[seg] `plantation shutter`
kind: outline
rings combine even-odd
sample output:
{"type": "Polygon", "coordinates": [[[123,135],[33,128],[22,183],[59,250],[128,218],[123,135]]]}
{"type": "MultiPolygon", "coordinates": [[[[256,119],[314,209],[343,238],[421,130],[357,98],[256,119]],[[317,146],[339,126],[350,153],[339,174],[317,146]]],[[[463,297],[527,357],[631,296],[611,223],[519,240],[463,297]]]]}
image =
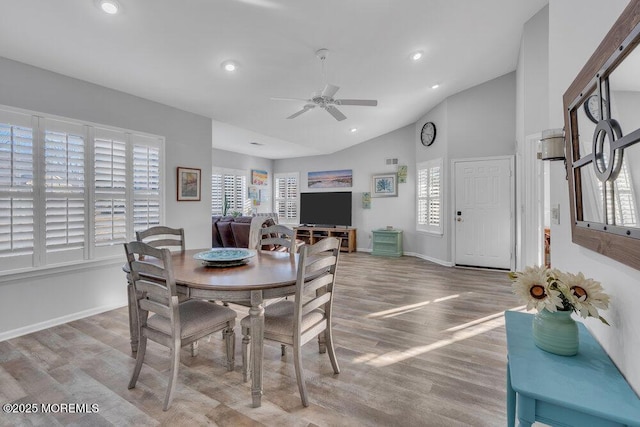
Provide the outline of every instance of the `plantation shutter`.
{"type": "Polygon", "coordinates": [[[33,184],[34,176],[34,135],[30,116],[23,114],[5,111],[0,111],[0,255],[2,268],[30,266],[33,262],[34,244],[34,188],[33,184]]]}
{"type": "Polygon", "coordinates": [[[442,160],[439,159],[422,163],[417,165],[417,229],[441,234],[443,229],[442,218],[442,184],[441,180],[442,164],[442,160]]]}
{"type": "Polygon", "coordinates": [[[212,171],[212,215],[230,215],[236,212],[245,215],[249,213],[251,208],[247,194],[246,173],[240,170],[235,170],[220,169],[212,171]]]}
{"type": "Polygon", "coordinates": [[[132,135],[133,143],[133,223],[134,231],[141,231],[161,224],[161,185],[160,178],[161,162],[160,153],[161,141],[156,138],[148,137],[137,135],[132,135]]]}
{"type": "Polygon", "coordinates": [[[212,211],[212,215],[223,215],[223,198],[224,194],[223,189],[223,175],[220,173],[213,173],[212,176],[212,211]]]}
{"type": "Polygon", "coordinates": [[[276,211],[278,214],[278,219],[280,223],[298,223],[298,198],[299,194],[298,179],[298,173],[291,173],[289,174],[275,174],[275,201],[276,211]]]}
{"type": "Polygon", "coordinates": [[[45,212],[45,244],[47,255],[47,261],[59,262],[71,259],[83,258],[86,238],[85,219],[86,205],[85,171],[85,148],[86,130],[83,126],[50,119],[42,119],[44,130],[44,172],[45,212]]]}
{"type": "Polygon", "coordinates": [[[94,227],[96,247],[113,245],[126,242],[127,223],[126,218],[126,168],[127,164],[126,135],[122,132],[96,128],[94,140],[94,164],[95,176],[94,180],[95,190],[94,215],[95,220],[94,227]]]}

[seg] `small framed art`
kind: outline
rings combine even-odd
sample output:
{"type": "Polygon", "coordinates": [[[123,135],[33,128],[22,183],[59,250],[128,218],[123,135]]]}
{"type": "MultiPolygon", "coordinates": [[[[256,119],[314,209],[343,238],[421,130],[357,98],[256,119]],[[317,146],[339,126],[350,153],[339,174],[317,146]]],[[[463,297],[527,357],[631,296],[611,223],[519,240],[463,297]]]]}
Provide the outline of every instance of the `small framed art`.
{"type": "Polygon", "coordinates": [[[193,168],[177,167],[177,201],[201,201],[201,169],[193,168]]]}
{"type": "Polygon", "coordinates": [[[391,173],[389,174],[378,174],[372,176],[372,180],[371,197],[397,197],[397,173],[391,173]]]}

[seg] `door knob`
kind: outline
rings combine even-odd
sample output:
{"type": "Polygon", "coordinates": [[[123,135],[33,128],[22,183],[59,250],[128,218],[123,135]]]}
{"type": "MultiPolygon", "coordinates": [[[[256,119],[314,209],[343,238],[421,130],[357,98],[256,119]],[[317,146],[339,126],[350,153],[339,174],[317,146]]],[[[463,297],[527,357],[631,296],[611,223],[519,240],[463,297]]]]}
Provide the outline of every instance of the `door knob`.
{"type": "Polygon", "coordinates": [[[462,218],[461,217],[457,217],[457,221],[460,222],[462,222],[462,218]]]}

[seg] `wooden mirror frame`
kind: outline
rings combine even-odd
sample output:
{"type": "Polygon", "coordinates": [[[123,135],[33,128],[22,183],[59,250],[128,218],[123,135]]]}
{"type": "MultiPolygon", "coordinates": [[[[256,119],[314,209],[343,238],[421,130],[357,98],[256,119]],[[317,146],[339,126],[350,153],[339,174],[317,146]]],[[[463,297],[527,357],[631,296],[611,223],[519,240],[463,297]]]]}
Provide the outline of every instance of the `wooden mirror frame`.
{"type": "Polygon", "coordinates": [[[577,218],[577,210],[583,209],[575,203],[582,203],[581,187],[575,183],[580,181],[580,169],[573,166],[580,158],[577,116],[576,111],[595,90],[600,79],[609,75],[640,42],[640,0],[631,0],[616,22],[567,90],[563,96],[565,136],[566,170],[569,189],[572,242],[597,252],[634,268],[640,269],[640,234],[639,229],[582,221],[577,218]]]}

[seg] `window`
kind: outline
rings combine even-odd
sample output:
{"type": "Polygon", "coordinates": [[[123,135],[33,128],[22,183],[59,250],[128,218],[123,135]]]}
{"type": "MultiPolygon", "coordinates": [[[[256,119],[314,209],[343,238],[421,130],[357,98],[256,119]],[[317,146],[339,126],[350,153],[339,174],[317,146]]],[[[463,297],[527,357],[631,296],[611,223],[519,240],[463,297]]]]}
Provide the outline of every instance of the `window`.
{"type": "Polygon", "coordinates": [[[162,138],[100,127],[71,120],[47,117],[4,107],[0,111],[0,271],[59,264],[120,254],[120,243],[133,239],[134,231],[161,224],[162,210],[161,175],[163,142],[162,138]]]}
{"type": "Polygon", "coordinates": [[[212,173],[212,215],[229,215],[238,212],[243,215],[249,214],[251,209],[251,202],[247,194],[247,174],[244,170],[214,169],[212,173]]]}
{"type": "Polygon", "coordinates": [[[437,159],[417,164],[417,230],[439,234],[443,234],[442,213],[442,159],[437,159]]]}
{"type": "Polygon", "coordinates": [[[299,173],[281,173],[279,174],[274,174],[275,184],[275,198],[274,196],[275,209],[278,215],[278,222],[283,223],[295,224],[299,223],[298,217],[299,195],[299,173]]]}

